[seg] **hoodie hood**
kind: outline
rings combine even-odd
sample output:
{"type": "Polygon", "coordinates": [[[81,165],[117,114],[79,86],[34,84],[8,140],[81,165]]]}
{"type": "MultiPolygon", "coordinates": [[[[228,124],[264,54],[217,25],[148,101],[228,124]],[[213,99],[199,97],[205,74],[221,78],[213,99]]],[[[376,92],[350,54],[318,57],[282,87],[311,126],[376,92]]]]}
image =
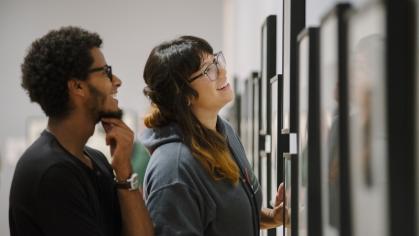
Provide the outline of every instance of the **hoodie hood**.
{"type": "MultiPolygon", "coordinates": [[[[163,127],[151,128],[146,128],[140,137],[140,141],[148,150],[152,154],[154,150],[160,146],[168,143],[177,142],[183,142],[183,138],[182,131],[176,123],[173,122],[168,125],[163,127]]],[[[221,134],[225,135],[225,128],[224,121],[218,115],[216,125],[217,129],[221,134]]]]}
{"type": "Polygon", "coordinates": [[[154,150],[160,146],[168,143],[177,142],[183,142],[182,135],[182,133],[180,129],[176,123],[171,123],[168,125],[163,127],[151,128],[146,128],[140,137],[140,142],[147,148],[150,153],[151,154],[152,154],[154,150]]]}

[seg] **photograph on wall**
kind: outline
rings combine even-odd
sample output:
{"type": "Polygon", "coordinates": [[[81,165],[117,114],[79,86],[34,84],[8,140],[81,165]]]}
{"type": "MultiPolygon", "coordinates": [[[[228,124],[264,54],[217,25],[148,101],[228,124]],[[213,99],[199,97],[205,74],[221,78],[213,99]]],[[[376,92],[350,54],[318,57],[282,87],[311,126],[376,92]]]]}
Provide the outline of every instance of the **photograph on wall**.
{"type": "Polygon", "coordinates": [[[298,117],[299,121],[298,134],[299,141],[298,142],[299,147],[298,158],[298,190],[299,194],[298,209],[298,236],[318,236],[322,235],[320,226],[321,222],[319,215],[321,215],[320,172],[320,158],[319,152],[320,148],[319,133],[319,88],[318,84],[319,48],[319,29],[316,27],[308,27],[299,34],[298,41],[298,62],[297,66],[298,70],[298,117]]]}
{"type": "Polygon", "coordinates": [[[304,31],[305,35],[299,40],[298,49],[298,86],[299,84],[298,93],[298,102],[299,126],[298,130],[299,146],[298,160],[299,166],[298,170],[299,174],[298,188],[299,196],[299,206],[298,227],[299,225],[298,234],[300,236],[304,236],[308,235],[307,231],[308,211],[307,212],[308,204],[308,150],[308,125],[309,113],[308,115],[309,89],[309,39],[308,34],[304,31]]]}
{"type": "Polygon", "coordinates": [[[344,17],[350,8],[349,4],[337,4],[334,8],[327,13],[322,19],[320,27],[320,38],[319,83],[320,99],[319,103],[320,121],[320,142],[321,176],[322,200],[321,204],[322,220],[322,229],[323,235],[328,236],[347,235],[349,230],[348,217],[349,217],[348,208],[342,208],[341,200],[349,198],[350,193],[344,194],[340,194],[344,191],[348,191],[348,169],[347,164],[348,160],[347,153],[347,133],[346,129],[347,109],[347,97],[345,97],[347,92],[346,79],[346,26],[344,17]]]}
{"type": "Polygon", "coordinates": [[[349,76],[348,80],[349,96],[350,164],[351,174],[353,215],[352,213],[353,231],[355,235],[388,235],[387,227],[388,223],[387,202],[388,181],[387,162],[387,141],[388,143],[386,120],[387,114],[386,107],[386,87],[385,66],[386,60],[385,45],[386,41],[385,34],[385,9],[382,2],[378,2],[365,5],[353,11],[349,16],[348,29],[349,76]]]}

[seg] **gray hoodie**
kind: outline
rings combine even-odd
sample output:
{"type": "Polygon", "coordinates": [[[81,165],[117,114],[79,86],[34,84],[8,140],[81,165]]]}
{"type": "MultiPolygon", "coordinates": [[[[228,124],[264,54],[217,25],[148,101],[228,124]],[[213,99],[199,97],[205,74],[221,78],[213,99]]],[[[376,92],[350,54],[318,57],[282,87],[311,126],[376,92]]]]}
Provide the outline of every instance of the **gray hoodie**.
{"type": "Polygon", "coordinates": [[[250,236],[259,235],[259,226],[261,203],[262,196],[259,183],[254,175],[245,155],[244,149],[237,135],[228,123],[220,118],[217,119],[217,130],[226,136],[232,155],[239,167],[241,174],[240,181],[235,185],[225,180],[215,181],[192,155],[190,150],[182,141],[182,135],[178,126],[174,123],[162,128],[146,129],[140,139],[151,153],[151,158],[144,177],[144,193],[148,210],[155,226],[155,235],[171,235],[240,236],[250,236]]]}

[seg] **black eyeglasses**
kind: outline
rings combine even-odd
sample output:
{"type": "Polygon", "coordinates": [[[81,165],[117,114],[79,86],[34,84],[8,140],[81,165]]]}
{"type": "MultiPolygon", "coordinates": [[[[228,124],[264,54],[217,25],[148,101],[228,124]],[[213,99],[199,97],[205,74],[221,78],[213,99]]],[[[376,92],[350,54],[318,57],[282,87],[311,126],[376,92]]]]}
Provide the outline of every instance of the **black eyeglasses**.
{"type": "Polygon", "coordinates": [[[203,72],[198,75],[195,76],[189,80],[189,83],[191,83],[195,80],[204,75],[211,81],[214,81],[218,79],[218,74],[221,69],[225,69],[226,67],[226,62],[223,54],[221,51],[215,54],[214,53],[214,58],[212,63],[206,67],[206,68],[203,72]]]}
{"type": "Polygon", "coordinates": [[[104,71],[110,80],[112,81],[113,77],[112,71],[112,67],[108,65],[106,65],[102,67],[93,68],[88,71],[90,73],[101,71],[104,71]]]}

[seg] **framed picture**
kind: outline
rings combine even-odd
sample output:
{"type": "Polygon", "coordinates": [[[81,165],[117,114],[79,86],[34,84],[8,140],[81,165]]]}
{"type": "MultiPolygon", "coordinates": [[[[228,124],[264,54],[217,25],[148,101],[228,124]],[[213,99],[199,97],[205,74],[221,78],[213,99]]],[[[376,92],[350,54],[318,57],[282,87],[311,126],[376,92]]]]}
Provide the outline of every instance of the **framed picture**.
{"type": "Polygon", "coordinates": [[[298,37],[298,74],[297,78],[298,90],[298,116],[299,120],[298,133],[298,204],[298,236],[321,236],[321,217],[320,164],[319,117],[319,31],[318,27],[311,27],[303,30],[298,37]]]}
{"type": "Polygon", "coordinates": [[[241,95],[242,94],[240,90],[242,86],[241,87],[242,80],[240,80],[236,77],[233,77],[231,84],[233,88],[234,95],[234,99],[233,103],[226,107],[225,117],[233,128],[237,133],[240,137],[241,135],[241,131],[240,127],[241,119],[241,104],[242,100],[241,95]]]}
{"type": "MultiPolygon", "coordinates": [[[[292,211],[292,205],[294,199],[296,199],[292,197],[292,186],[293,184],[291,176],[292,174],[292,159],[291,154],[287,153],[286,152],[283,156],[284,179],[285,195],[285,205],[286,209],[291,209],[290,216],[289,214],[290,220],[290,224],[291,226],[296,223],[293,219],[292,214],[293,216],[294,211],[292,211]]],[[[291,229],[293,228],[283,227],[283,235],[286,236],[293,235],[292,232],[296,232],[291,229]]]]}
{"type": "Polygon", "coordinates": [[[261,81],[262,79],[261,90],[262,97],[261,104],[261,111],[260,130],[261,134],[269,134],[270,128],[270,124],[269,120],[270,116],[270,101],[271,103],[269,85],[270,87],[270,80],[276,73],[276,32],[277,24],[276,15],[269,15],[262,24],[261,35],[261,81]]]}
{"type": "MultiPolygon", "coordinates": [[[[272,192],[276,190],[272,188],[271,157],[271,103],[270,78],[276,75],[276,27],[277,29],[276,20],[276,15],[269,15],[262,24],[261,31],[261,85],[260,89],[261,93],[261,100],[260,107],[261,113],[259,130],[261,142],[261,150],[260,154],[261,166],[261,181],[263,196],[263,207],[272,207],[271,203],[272,199],[272,192]]],[[[268,230],[268,235],[273,235],[275,230],[268,230]]]]}
{"type": "Polygon", "coordinates": [[[385,66],[386,61],[385,8],[382,2],[378,1],[363,6],[350,12],[348,20],[348,69],[349,127],[349,156],[351,184],[352,223],[354,235],[390,235],[387,227],[389,223],[388,212],[388,155],[387,151],[388,141],[386,118],[387,110],[385,66]]]}
{"type": "Polygon", "coordinates": [[[239,129],[241,130],[240,134],[243,145],[245,149],[246,155],[250,164],[253,168],[252,148],[253,142],[253,129],[252,125],[253,119],[253,82],[251,78],[247,78],[244,82],[244,87],[241,105],[242,106],[241,111],[242,120],[240,124],[241,128],[239,129]]]}
{"type": "Polygon", "coordinates": [[[258,179],[260,183],[262,182],[261,177],[261,167],[259,158],[260,148],[260,137],[259,133],[260,117],[260,102],[261,98],[260,93],[261,80],[260,79],[259,74],[253,74],[252,80],[253,100],[253,108],[252,131],[253,141],[252,150],[253,166],[255,175],[258,179]]]}
{"type": "MultiPolygon", "coordinates": [[[[298,33],[305,27],[305,0],[283,0],[283,62],[283,101],[282,110],[283,120],[281,126],[280,147],[285,146],[290,143],[290,135],[297,132],[298,121],[297,118],[296,90],[297,60],[297,39],[298,33]]],[[[284,176],[284,182],[293,184],[285,184],[286,191],[291,194],[286,202],[291,203],[291,228],[284,228],[284,235],[297,235],[298,225],[298,183],[298,173],[296,172],[298,165],[298,160],[295,155],[290,154],[289,158],[292,164],[291,165],[292,173],[284,176]],[[287,180],[288,177],[293,179],[287,180]],[[291,187],[294,189],[286,189],[291,187]]],[[[284,169],[288,161],[284,159],[284,169]]],[[[279,155],[284,155],[284,151],[279,155]]]]}
{"type": "MultiPolygon", "coordinates": [[[[282,103],[282,75],[277,75],[270,79],[271,99],[271,163],[271,189],[272,189],[270,206],[274,206],[275,202],[276,192],[279,184],[283,182],[284,171],[283,164],[282,156],[279,155],[279,143],[278,138],[280,134],[280,125],[282,122],[282,111],[281,107],[282,103]]],[[[282,235],[283,229],[279,227],[275,229],[277,236],[282,235]]]]}
{"type": "Polygon", "coordinates": [[[348,111],[347,106],[347,27],[345,17],[351,5],[341,3],[337,5],[322,18],[320,29],[320,74],[319,78],[320,92],[319,108],[320,116],[320,145],[322,200],[322,231],[324,236],[350,235],[351,226],[349,221],[350,213],[348,163],[347,124],[348,111]]]}

